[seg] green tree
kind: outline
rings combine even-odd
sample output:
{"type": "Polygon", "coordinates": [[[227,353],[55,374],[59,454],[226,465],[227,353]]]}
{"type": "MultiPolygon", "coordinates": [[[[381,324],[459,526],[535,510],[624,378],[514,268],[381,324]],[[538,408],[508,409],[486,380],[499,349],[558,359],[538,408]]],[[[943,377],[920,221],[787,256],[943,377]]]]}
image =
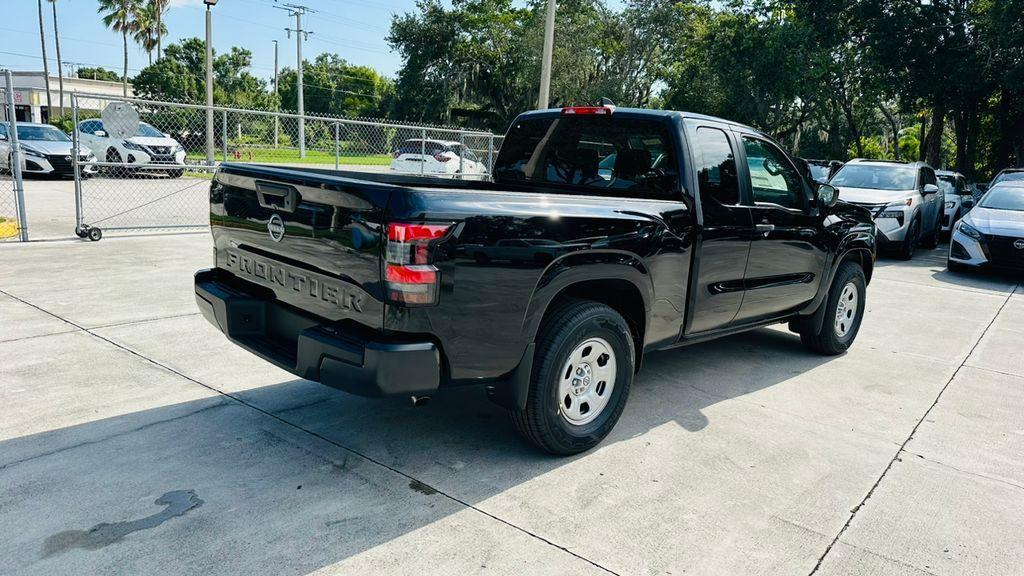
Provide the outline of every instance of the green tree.
{"type": "Polygon", "coordinates": [[[147,53],[150,65],[153,65],[153,52],[158,49],[161,37],[167,34],[166,26],[161,22],[160,5],[156,0],[151,0],[140,7],[136,18],[133,38],[147,53]]]}
{"type": "Polygon", "coordinates": [[[122,76],[123,88],[123,95],[127,97],[128,71],[128,36],[137,30],[137,19],[141,6],[141,0],[98,0],[99,5],[98,12],[103,15],[103,24],[113,31],[118,32],[122,35],[123,45],[123,72],[122,76]]]}
{"type": "MultiPolygon", "coordinates": [[[[319,54],[312,63],[304,62],[303,70],[305,111],[312,113],[348,117],[379,117],[387,114],[386,106],[394,92],[393,83],[369,67],[350,64],[336,54],[319,54]]],[[[286,108],[297,108],[297,74],[293,68],[284,68],[279,77],[279,90],[280,100],[286,108]]]]}
{"type": "Polygon", "coordinates": [[[60,40],[57,13],[57,0],[48,0],[51,4],[53,21],[55,42],[57,61],[57,65],[59,88],[59,99],[58,104],[60,117],[64,115],[64,89],[62,63],[60,40]]]}
{"type": "Polygon", "coordinates": [[[76,74],[78,78],[82,78],[115,82],[119,80],[120,78],[116,72],[100,67],[82,67],[77,69],[76,74]]]}

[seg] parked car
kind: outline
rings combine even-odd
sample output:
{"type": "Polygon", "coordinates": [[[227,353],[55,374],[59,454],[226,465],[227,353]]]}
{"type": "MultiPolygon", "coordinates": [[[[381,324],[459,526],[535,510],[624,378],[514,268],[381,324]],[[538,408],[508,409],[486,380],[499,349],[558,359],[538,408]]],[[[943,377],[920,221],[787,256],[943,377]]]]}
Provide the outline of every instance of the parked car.
{"type": "Polygon", "coordinates": [[[108,134],[101,119],[92,119],[79,122],[78,131],[80,141],[94,150],[101,161],[120,164],[124,164],[126,168],[148,166],[145,171],[160,171],[174,178],[180,177],[184,172],[186,152],[183,146],[175,139],[144,122],[140,122],[136,135],[127,139],[115,138],[108,134]],[[163,165],[167,165],[168,169],[163,169],[163,165]]]}
{"type": "Polygon", "coordinates": [[[990,267],[1024,271],[1024,180],[1009,180],[991,186],[979,202],[954,228],[948,253],[947,268],[951,271],[962,271],[975,268],[990,267]]]}
{"type": "Polygon", "coordinates": [[[487,173],[487,166],[477,158],[474,152],[458,142],[426,139],[411,139],[403,142],[394,153],[390,167],[392,171],[436,176],[461,174],[470,175],[482,175],[487,173]]]}
{"type": "Polygon", "coordinates": [[[936,171],[938,184],[944,196],[944,209],[942,229],[946,233],[951,233],[953,227],[960,218],[972,208],[974,204],[973,187],[962,174],[950,171],[936,171]]]}
{"type": "MultiPolygon", "coordinates": [[[[21,166],[23,174],[28,174],[59,176],[73,176],[72,141],[64,132],[49,124],[19,122],[17,126],[19,143],[22,151],[21,166]]],[[[0,168],[9,173],[12,169],[12,143],[9,123],[0,121],[0,168]]],[[[94,162],[95,157],[89,148],[83,146],[79,153],[80,162],[94,162]]],[[[88,177],[95,173],[95,167],[87,165],[80,168],[82,175],[88,177]]]]}
{"type": "Polygon", "coordinates": [[[840,197],[844,200],[868,209],[873,215],[878,229],[879,248],[894,248],[901,259],[911,259],[919,243],[928,248],[936,248],[941,233],[945,196],[938,186],[935,170],[924,162],[907,163],[890,161],[855,159],[845,164],[829,182],[840,190],[840,197]]]}
{"type": "Polygon", "coordinates": [[[834,160],[805,159],[813,179],[818,182],[825,183],[829,182],[831,178],[844,164],[843,162],[834,160]]]}
{"type": "Polygon", "coordinates": [[[840,354],[852,345],[859,330],[875,259],[875,226],[867,210],[838,201],[834,186],[810,184],[779,145],[754,128],[703,115],[599,106],[528,112],[515,119],[504,140],[491,181],[336,172],[236,163],[221,164],[211,184],[211,224],[216,265],[195,275],[196,302],[205,317],[239,346],[302,377],[360,395],[406,395],[418,402],[444,388],[477,384],[510,412],[517,430],[540,448],[555,454],[579,453],[601,442],[623,412],[633,378],[646,352],[690,344],[771,324],[787,323],[809,349],[824,355],[840,354]],[[477,263],[465,244],[491,246],[521,238],[541,238],[573,249],[512,268],[477,263]],[[609,178],[597,176],[603,155],[617,154],[609,178]]]}
{"type": "Polygon", "coordinates": [[[1024,168],[1007,168],[1000,171],[990,182],[989,186],[993,186],[998,183],[1006,181],[1024,181],[1024,168]]]}

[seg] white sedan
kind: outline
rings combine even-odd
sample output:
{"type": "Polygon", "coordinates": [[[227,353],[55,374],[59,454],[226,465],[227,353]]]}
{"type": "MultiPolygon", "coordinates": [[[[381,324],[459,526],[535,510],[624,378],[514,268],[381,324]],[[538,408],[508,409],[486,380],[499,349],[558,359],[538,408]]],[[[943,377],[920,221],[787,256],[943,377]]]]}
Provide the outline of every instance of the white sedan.
{"type": "Polygon", "coordinates": [[[79,138],[82,143],[92,149],[101,161],[123,164],[127,167],[134,165],[142,166],[149,165],[168,165],[167,174],[172,177],[179,177],[183,174],[186,155],[184,147],[176,140],[144,122],[140,122],[135,136],[125,139],[111,137],[100,119],[91,119],[79,122],[78,127],[79,138]]]}
{"type": "Polygon", "coordinates": [[[395,152],[390,168],[392,171],[412,174],[439,175],[482,175],[487,173],[486,165],[480,161],[473,152],[458,142],[426,139],[411,139],[403,142],[395,152]]]}

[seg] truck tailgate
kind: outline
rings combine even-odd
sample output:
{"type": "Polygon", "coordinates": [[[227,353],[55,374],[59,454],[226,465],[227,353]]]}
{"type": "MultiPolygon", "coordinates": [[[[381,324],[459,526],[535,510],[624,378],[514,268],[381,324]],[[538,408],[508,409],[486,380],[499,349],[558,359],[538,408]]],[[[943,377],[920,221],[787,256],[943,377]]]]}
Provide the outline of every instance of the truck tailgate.
{"type": "Polygon", "coordinates": [[[278,300],[327,319],[338,321],[351,320],[370,328],[379,329],[383,326],[384,293],[381,281],[381,246],[384,236],[384,210],[394,186],[345,178],[311,170],[295,170],[256,165],[224,164],[218,171],[211,189],[211,225],[216,251],[216,266],[242,279],[270,290],[278,300]]]}

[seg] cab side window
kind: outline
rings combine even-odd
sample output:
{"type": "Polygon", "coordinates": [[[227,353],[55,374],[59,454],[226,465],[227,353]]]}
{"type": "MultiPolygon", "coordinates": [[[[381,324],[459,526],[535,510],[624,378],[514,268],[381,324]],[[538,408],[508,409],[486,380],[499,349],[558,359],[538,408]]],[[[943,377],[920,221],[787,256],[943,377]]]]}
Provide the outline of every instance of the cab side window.
{"type": "Polygon", "coordinates": [[[701,126],[695,131],[694,148],[694,160],[697,165],[698,183],[702,202],[707,206],[707,201],[712,200],[723,205],[735,205],[740,203],[739,188],[735,157],[729,139],[723,130],[701,126]]]}
{"type": "Polygon", "coordinates": [[[746,155],[753,196],[755,204],[760,203],[774,204],[787,208],[802,209],[803,184],[799,174],[784,153],[776,147],[763,140],[744,136],[742,139],[746,155]]]}

